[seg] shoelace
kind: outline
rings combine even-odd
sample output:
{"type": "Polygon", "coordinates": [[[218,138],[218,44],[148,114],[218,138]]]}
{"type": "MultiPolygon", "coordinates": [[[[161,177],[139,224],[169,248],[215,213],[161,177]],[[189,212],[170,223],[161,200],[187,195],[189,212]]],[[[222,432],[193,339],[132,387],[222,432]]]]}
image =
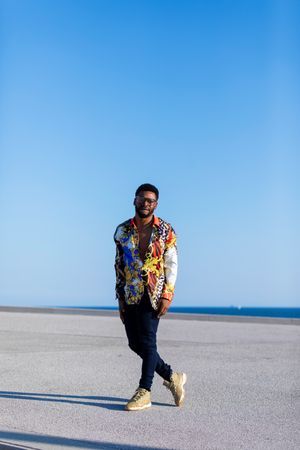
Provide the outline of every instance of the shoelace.
{"type": "Polygon", "coordinates": [[[132,400],[138,400],[145,394],[145,390],[142,390],[138,389],[134,395],[132,400]]]}
{"type": "Polygon", "coordinates": [[[173,390],[176,394],[177,392],[177,387],[173,381],[170,383],[170,390],[173,390]]]}

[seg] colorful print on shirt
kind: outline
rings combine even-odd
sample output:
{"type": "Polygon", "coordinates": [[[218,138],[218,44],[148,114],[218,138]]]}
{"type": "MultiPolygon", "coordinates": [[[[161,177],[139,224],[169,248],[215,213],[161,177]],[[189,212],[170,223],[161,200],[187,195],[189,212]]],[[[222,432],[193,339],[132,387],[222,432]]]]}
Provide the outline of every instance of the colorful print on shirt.
{"type": "Polygon", "coordinates": [[[172,302],[177,274],[177,258],[176,235],[171,225],[159,218],[154,216],[152,231],[148,248],[143,262],[139,255],[139,237],[137,228],[134,219],[129,219],[118,226],[114,235],[114,240],[116,244],[116,256],[115,260],[116,282],[116,296],[120,301],[124,301],[128,304],[138,304],[142,297],[145,287],[147,288],[151,303],[154,309],[157,309],[161,298],[165,298],[172,302]]]}

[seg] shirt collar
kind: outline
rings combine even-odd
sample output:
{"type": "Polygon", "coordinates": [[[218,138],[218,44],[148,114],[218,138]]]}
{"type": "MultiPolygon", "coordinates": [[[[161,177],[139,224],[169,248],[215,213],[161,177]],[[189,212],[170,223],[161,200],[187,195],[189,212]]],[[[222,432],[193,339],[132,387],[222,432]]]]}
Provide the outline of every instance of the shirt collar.
{"type": "MultiPolygon", "coordinates": [[[[158,227],[159,225],[159,219],[158,217],[154,215],[153,225],[154,225],[158,227]]],[[[136,228],[136,224],[134,218],[135,217],[133,217],[130,222],[130,225],[135,228],[136,228]]]]}

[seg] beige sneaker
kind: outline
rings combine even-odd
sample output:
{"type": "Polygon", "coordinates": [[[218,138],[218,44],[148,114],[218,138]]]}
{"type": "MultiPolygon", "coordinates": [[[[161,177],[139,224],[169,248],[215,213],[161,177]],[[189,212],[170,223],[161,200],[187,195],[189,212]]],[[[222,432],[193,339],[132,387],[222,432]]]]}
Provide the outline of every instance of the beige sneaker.
{"type": "Polygon", "coordinates": [[[133,396],[130,400],[125,406],[125,410],[129,411],[142,410],[151,407],[151,401],[150,392],[143,388],[138,388],[133,396]]]}
{"type": "Polygon", "coordinates": [[[171,381],[169,382],[165,380],[162,384],[167,387],[171,392],[174,398],[174,399],[176,406],[181,406],[183,403],[185,395],[184,384],[185,384],[187,379],[187,375],[184,373],[173,372],[171,377],[171,381]]]}

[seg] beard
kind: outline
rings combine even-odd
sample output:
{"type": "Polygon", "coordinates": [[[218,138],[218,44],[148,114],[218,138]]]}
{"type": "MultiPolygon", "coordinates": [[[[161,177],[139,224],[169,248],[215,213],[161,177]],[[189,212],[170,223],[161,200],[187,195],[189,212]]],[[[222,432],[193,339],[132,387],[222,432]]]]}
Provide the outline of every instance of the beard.
{"type": "Polygon", "coordinates": [[[139,217],[142,218],[146,218],[151,216],[152,215],[152,211],[150,210],[146,211],[148,212],[141,210],[144,208],[139,208],[135,207],[136,212],[139,217]]]}

